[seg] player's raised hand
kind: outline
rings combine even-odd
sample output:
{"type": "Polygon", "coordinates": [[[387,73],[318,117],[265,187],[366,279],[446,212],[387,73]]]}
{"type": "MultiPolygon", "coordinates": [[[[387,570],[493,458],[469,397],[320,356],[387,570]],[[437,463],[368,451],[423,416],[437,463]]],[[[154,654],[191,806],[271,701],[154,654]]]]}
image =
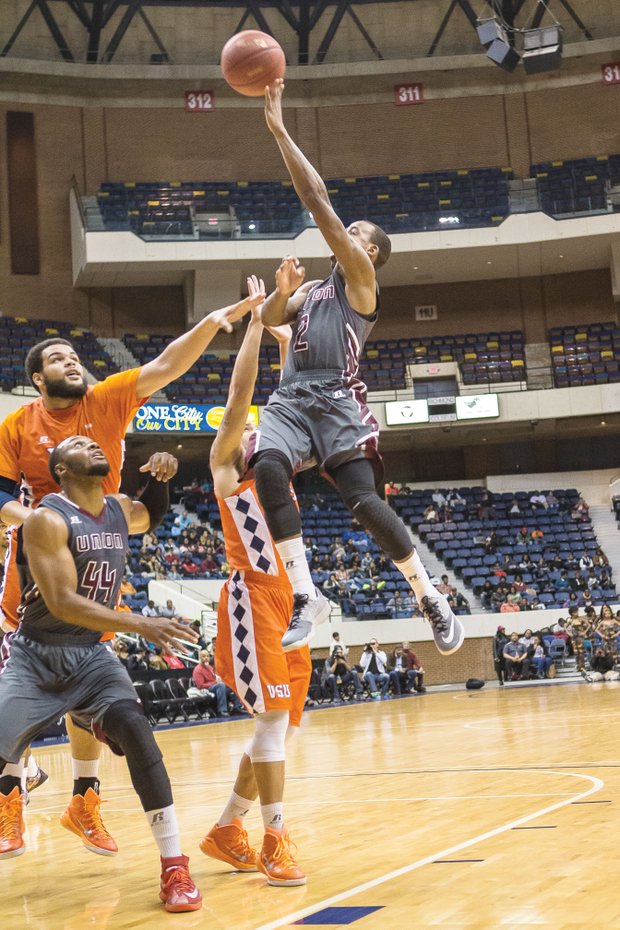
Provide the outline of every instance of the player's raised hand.
{"type": "Polygon", "coordinates": [[[143,627],[142,634],[147,640],[162,648],[163,652],[168,655],[173,654],[173,649],[186,655],[188,651],[181,641],[196,643],[199,636],[189,627],[172,618],[160,617],[153,617],[146,620],[143,627]]]}
{"type": "Polygon", "coordinates": [[[261,323],[261,308],[266,296],[265,286],[263,280],[256,277],[256,275],[252,275],[247,278],[248,297],[253,298],[260,297],[260,303],[258,303],[252,308],[251,317],[253,323],[261,323]]]}
{"type": "Polygon", "coordinates": [[[263,288],[263,292],[245,298],[230,306],[214,311],[209,314],[209,319],[221,328],[228,333],[232,332],[232,324],[240,319],[257,306],[264,302],[266,295],[263,288]]]}
{"type": "Polygon", "coordinates": [[[282,78],[278,78],[272,84],[265,87],[265,116],[268,127],[273,134],[284,129],[281,101],[285,85],[282,78]]]}
{"type": "Polygon", "coordinates": [[[150,459],[138,470],[142,473],[148,473],[159,481],[167,482],[176,475],[178,468],[178,460],[171,454],[164,452],[159,452],[151,455],[150,459]]]}
{"type": "Polygon", "coordinates": [[[287,256],[282,262],[276,272],[275,278],[278,291],[283,295],[288,297],[301,286],[305,278],[305,269],[297,258],[293,256],[287,256]]]}

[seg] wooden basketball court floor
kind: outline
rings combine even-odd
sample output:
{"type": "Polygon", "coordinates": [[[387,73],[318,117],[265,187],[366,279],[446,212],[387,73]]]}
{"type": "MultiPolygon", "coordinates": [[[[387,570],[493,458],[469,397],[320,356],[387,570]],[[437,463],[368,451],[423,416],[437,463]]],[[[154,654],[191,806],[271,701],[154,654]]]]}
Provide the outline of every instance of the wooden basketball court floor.
{"type": "MultiPolygon", "coordinates": [[[[303,888],[270,888],[260,873],[239,874],[202,855],[197,843],[215,820],[229,794],[237,763],[253,727],[247,719],[166,731],[157,735],[171,773],[185,850],[205,899],[202,912],[168,916],[158,902],[158,854],[122,761],[106,753],[102,771],[107,823],[122,850],[115,859],[91,855],[57,823],[70,789],[70,757],[66,747],[44,748],[36,753],[51,779],[34,794],[28,811],[28,853],[0,864],[0,927],[4,930],[113,930],[205,927],[209,930],[269,930],[296,925],[349,926],[363,930],[442,928],[476,930],[525,927],[575,930],[608,928],[620,919],[620,899],[616,867],[619,824],[616,801],[620,784],[619,716],[620,684],[578,684],[446,692],[384,702],[306,712],[301,731],[291,744],[285,814],[309,883],[303,888]]],[[[246,819],[251,840],[258,844],[263,833],[258,806],[246,819]]]]}

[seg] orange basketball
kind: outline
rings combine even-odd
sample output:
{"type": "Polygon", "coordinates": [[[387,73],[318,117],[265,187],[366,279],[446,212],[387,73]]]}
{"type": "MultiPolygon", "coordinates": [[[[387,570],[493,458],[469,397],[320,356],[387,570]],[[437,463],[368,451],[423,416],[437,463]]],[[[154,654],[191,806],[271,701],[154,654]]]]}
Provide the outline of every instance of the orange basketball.
{"type": "Polygon", "coordinates": [[[245,30],[230,38],[222,50],[221,65],[224,78],[231,87],[242,95],[256,97],[263,95],[265,86],[284,76],[286,62],[283,50],[272,36],[257,30],[245,30]]]}

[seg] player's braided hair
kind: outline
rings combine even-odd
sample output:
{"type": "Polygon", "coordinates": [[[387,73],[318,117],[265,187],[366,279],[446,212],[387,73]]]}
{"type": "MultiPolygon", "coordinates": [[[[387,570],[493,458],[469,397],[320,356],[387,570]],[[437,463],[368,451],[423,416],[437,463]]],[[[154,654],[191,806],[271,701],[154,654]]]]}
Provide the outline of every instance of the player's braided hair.
{"type": "Polygon", "coordinates": [[[380,269],[388,260],[391,254],[391,242],[389,238],[382,228],[375,224],[370,222],[373,231],[372,236],[372,242],[378,246],[378,253],[377,258],[374,264],[375,269],[380,269]]]}
{"type": "Polygon", "coordinates": [[[73,349],[73,345],[67,340],[58,336],[57,338],[49,338],[38,343],[33,346],[26,355],[25,364],[25,369],[29,380],[34,387],[39,390],[33,379],[33,374],[42,372],[42,359],[43,353],[48,347],[59,344],[68,346],[73,349]]]}

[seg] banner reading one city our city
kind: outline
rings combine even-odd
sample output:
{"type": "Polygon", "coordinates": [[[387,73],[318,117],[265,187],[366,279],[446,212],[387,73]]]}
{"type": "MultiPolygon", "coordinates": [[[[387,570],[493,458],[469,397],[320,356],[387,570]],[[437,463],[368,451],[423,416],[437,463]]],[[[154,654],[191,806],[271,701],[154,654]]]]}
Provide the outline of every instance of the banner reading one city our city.
{"type": "MultiPolygon", "coordinates": [[[[147,403],[140,407],[133,422],[135,432],[163,432],[170,433],[174,432],[191,433],[217,432],[225,411],[225,407],[221,405],[204,405],[147,403]]],[[[258,406],[251,406],[249,413],[249,418],[258,426],[258,406]]]]}

